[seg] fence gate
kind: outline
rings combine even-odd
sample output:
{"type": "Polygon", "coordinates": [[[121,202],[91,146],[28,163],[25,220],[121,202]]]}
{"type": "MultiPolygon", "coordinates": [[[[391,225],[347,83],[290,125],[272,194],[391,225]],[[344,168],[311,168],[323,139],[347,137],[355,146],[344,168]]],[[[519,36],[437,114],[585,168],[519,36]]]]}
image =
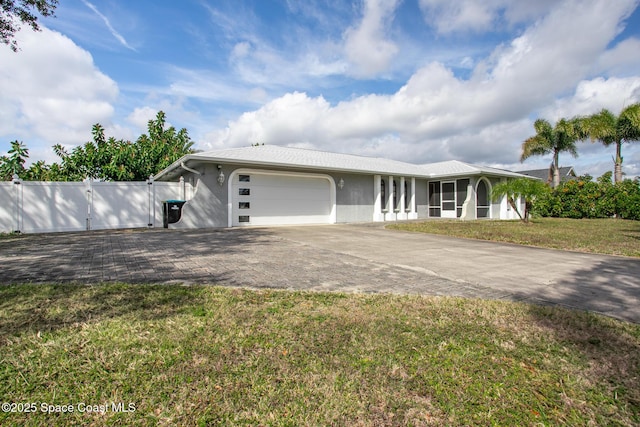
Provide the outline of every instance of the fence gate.
{"type": "Polygon", "coordinates": [[[185,199],[191,196],[192,190],[190,184],[183,182],[155,182],[151,179],[144,182],[96,182],[89,180],[82,182],[40,182],[16,180],[0,183],[0,232],[9,232],[18,231],[24,233],[56,232],[127,228],[136,228],[162,226],[162,201],[169,199],[185,199]]]}

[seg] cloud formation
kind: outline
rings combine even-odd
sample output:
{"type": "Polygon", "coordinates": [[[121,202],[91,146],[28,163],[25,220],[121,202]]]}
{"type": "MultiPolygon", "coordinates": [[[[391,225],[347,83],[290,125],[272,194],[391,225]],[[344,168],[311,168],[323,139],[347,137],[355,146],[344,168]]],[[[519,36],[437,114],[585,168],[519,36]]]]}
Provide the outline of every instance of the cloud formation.
{"type": "Polygon", "coordinates": [[[98,122],[108,122],[114,113],[113,105],[119,94],[117,83],[97,69],[90,54],[79,47],[67,37],[43,27],[41,32],[23,30],[17,36],[21,51],[15,54],[8,49],[0,49],[0,94],[0,127],[5,135],[11,135],[15,138],[24,139],[27,143],[34,138],[54,143],[77,143],[90,137],[91,126],[98,122]]]}
{"type": "Polygon", "coordinates": [[[131,46],[121,34],[117,31],[115,29],[108,18],[98,10],[96,6],[86,0],[82,0],[85,5],[90,9],[102,20],[109,31],[116,40],[121,44],[128,49],[135,51],[136,49],[131,46]]]}
{"type": "Polygon", "coordinates": [[[352,71],[356,76],[365,77],[371,77],[388,69],[390,61],[397,55],[399,49],[394,42],[388,39],[389,23],[393,18],[393,14],[400,0],[365,0],[362,20],[354,27],[348,28],[344,33],[346,57],[354,67],[352,71]]]}
{"type": "MultiPolygon", "coordinates": [[[[273,100],[257,110],[245,113],[228,124],[227,128],[210,134],[210,147],[242,146],[255,142],[306,146],[353,153],[363,153],[419,162],[459,159],[474,162],[514,166],[518,160],[521,142],[533,132],[532,124],[534,116],[541,115],[553,120],[563,116],[592,113],[606,107],[619,112],[623,100],[639,102],[640,77],[615,78],[593,77],[594,67],[609,68],[626,64],[622,57],[637,43],[630,39],[608,50],[608,46],[619,33],[621,23],[635,7],[634,1],[606,2],[592,0],[577,8],[574,1],[564,2],[537,20],[508,44],[498,46],[491,54],[479,62],[468,79],[460,78],[441,62],[432,62],[418,69],[400,89],[389,95],[370,94],[330,104],[322,96],[312,97],[300,92],[289,93],[273,100]],[[572,43],[558,43],[569,38],[572,43]]],[[[375,23],[393,11],[394,2],[387,4],[385,9],[373,1],[377,8],[370,19],[375,23]]],[[[512,9],[506,11],[519,19],[539,14],[538,10],[512,9]]],[[[372,71],[380,71],[375,62],[362,64],[372,71]]],[[[496,1],[490,15],[507,3],[496,1]]]]}
{"type": "MultiPolygon", "coordinates": [[[[23,138],[33,152],[38,143],[47,148],[58,142],[74,145],[90,139],[91,125],[100,121],[117,138],[136,138],[159,108],[165,111],[176,126],[188,128],[199,149],[244,146],[257,142],[386,157],[419,163],[455,159],[507,168],[547,167],[549,159],[535,158],[520,166],[520,143],[533,133],[533,121],[540,116],[553,121],[606,108],[618,113],[627,104],[640,101],[640,34],[637,29],[639,0],[516,0],[387,0],[282,2],[267,8],[262,2],[192,2],[179,6],[180,14],[169,8],[146,9],[135,2],[115,1],[116,7],[103,14],[87,0],[60,4],[59,18],[42,23],[60,31],[21,32],[23,52],[0,51],[0,130],[4,139],[23,138]],[[139,51],[112,48],[130,45],[110,23],[116,22],[136,38],[139,51]],[[165,28],[170,21],[173,29],[169,35],[165,28]]],[[[600,144],[585,144],[579,149],[581,160],[590,173],[608,163],[611,152],[600,144]]],[[[640,169],[640,144],[625,145],[625,172],[640,169]]]]}

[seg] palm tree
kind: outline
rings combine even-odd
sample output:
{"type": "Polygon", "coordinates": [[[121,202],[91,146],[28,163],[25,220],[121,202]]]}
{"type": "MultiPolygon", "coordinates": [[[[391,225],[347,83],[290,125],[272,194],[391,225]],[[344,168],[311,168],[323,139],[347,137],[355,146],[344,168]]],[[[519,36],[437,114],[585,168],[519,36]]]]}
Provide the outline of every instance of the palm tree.
{"type": "Polygon", "coordinates": [[[615,183],[622,181],[622,168],[623,158],[621,153],[623,142],[640,141],[640,103],[635,103],[623,109],[618,117],[605,108],[598,113],[583,119],[585,134],[593,141],[598,140],[606,146],[616,143],[616,155],[614,161],[615,165],[614,170],[615,183]]]}
{"type": "Polygon", "coordinates": [[[578,119],[567,120],[563,118],[558,121],[554,127],[545,119],[537,119],[534,124],[536,134],[523,142],[522,147],[521,162],[530,157],[536,155],[543,155],[552,154],[553,160],[551,165],[552,177],[552,187],[556,187],[560,184],[559,161],[559,153],[564,152],[569,152],[573,157],[577,157],[576,141],[580,140],[580,123],[578,119]]]}
{"type": "Polygon", "coordinates": [[[506,180],[499,183],[494,186],[491,193],[492,200],[496,201],[505,196],[509,204],[523,222],[528,223],[531,209],[536,199],[542,196],[545,192],[550,191],[547,185],[538,179],[524,178],[506,180]],[[519,197],[524,203],[524,211],[521,213],[516,202],[519,197]]]}

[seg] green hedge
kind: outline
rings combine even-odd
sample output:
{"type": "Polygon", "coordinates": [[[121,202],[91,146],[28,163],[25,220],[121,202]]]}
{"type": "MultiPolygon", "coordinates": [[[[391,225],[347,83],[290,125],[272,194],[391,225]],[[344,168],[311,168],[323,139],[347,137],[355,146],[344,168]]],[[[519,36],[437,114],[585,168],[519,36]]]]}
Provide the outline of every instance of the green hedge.
{"type": "Polygon", "coordinates": [[[628,179],[614,185],[611,181],[612,172],[608,172],[593,182],[591,175],[587,175],[566,182],[536,200],[533,210],[534,215],[546,217],[577,218],[603,218],[616,216],[625,219],[640,220],[640,181],[637,177],[634,181],[628,179]]]}

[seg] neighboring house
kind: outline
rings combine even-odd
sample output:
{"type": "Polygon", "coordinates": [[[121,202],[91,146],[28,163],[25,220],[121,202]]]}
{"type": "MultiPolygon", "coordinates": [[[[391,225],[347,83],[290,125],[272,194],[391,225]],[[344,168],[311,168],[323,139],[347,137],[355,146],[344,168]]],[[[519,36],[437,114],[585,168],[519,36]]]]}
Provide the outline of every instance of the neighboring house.
{"type": "Polygon", "coordinates": [[[504,200],[492,202],[490,196],[492,186],[501,180],[524,176],[518,173],[454,161],[419,165],[384,159],[277,146],[262,145],[190,154],[180,159],[154,177],[155,181],[177,181],[183,179],[195,188],[193,197],[184,204],[180,221],[170,226],[173,228],[232,227],[236,226],[376,222],[431,218],[449,218],[472,219],[480,218],[513,219],[517,217],[504,200]]]}
{"type": "MultiPolygon", "coordinates": [[[[528,170],[522,171],[518,171],[518,173],[543,180],[547,183],[550,184],[553,180],[552,172],[550,168],[544,169],[528,170]]],[[[560,175],[560,182],[565,182],[576,178],[576,174],[572,166],[567,167],[559,167],[560,175]]]]}

